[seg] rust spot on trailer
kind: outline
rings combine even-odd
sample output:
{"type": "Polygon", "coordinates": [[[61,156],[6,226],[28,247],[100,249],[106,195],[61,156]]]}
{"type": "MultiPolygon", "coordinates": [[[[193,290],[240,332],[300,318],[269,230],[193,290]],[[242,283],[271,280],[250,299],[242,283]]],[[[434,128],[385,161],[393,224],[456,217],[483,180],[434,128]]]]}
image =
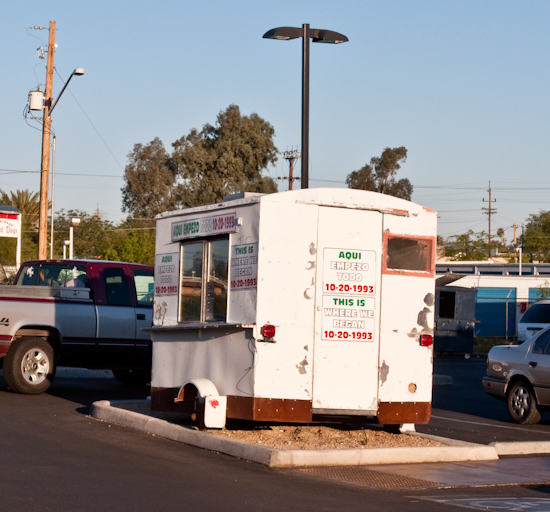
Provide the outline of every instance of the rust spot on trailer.
{"type": "Polygon", "coordinates": [[[307,372],[306,368],[304,367],[307,366],[309,364],[307,360],[307,359],[304,358],[304,360],[295,366],[298,368],[299,373],[302,374],[306,374],[307,372]]]}
{"type": "Polygon", "coordinates": [[[386,364],[385,359],[380,366],[379,375],[381,385],[382,385],[386,382],[390,367],[386,364]]]}
{"type": "Polygon", "coordinates": [[[418,316],[417,321],[418,325],[422,327],[422,332],[425,332],[431,330],[429,326],[428,325],[428,316],[431,312],[432,311],[428,308],[426,307],[418,313],[418,316]]]}
{"type": "Polygon", "coordinates": [[[306,270],[311,270],[315,269],[316,265],[316,262],[314,261],[308,261],[306,264],[306,270]]]}
{"type": "Polygon", "coordinates": [[[312,242],[309,247],[309,251],[311,255],[315,255],[317,252],[317,250],[314,243],[312,242]]]}
{"type": "Polygon", "coordinates": [[[304,292],[304,297],[309,300],[313,298],[314,294],[315,278],[313,277],[311,281],[311,287],[313,288],[306,288],[306,290],[304,292]]]}
{"type": "Polygon", "coordinates": [[[425,304],[430,307],[433,307],[435,303],[435,297],[433,293],[429,293],[425,296],[424,300],[425,304]]]}

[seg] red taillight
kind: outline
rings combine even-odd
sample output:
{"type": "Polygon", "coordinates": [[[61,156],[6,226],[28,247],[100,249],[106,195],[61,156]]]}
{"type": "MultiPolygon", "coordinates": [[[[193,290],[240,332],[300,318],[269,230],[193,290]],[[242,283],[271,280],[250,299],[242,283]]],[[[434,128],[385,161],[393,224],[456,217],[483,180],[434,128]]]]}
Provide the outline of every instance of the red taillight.
{"type": "Polygon", "coordinates": [[[265,324],[261,329],[261,334],[266,338],[274,338],[276,330],[275,326],[270,324],[265,324]]]}
{"type": "Polygon", "coordinates": [[[427,347],[432,345],[433,343],[433,339],[432,335],[431,335],[424,334],[420,336],[420,345],[423,346],[427,347]]]}

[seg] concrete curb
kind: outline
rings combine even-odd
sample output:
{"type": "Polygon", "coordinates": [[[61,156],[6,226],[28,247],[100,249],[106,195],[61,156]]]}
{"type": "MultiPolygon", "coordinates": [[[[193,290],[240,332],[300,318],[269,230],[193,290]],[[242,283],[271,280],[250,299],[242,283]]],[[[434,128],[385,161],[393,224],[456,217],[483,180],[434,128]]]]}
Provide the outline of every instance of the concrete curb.
{"type": "Polygon", "coordinates": [[[521,455],[544,454],[550,454],[550,441],[525,441],[523,442],[495,442],[488,445],[494,447],[499,455],[521,455]]]}
{"type": "Polygon", "coordinates": [[[448,462],[494,460],[498,459],[497,451],[494,446],[481,445],[421,434],[415,434],[447,445],[442,447],[421,447],[325,450],[280,450],[267,448],[209,433],[193,430],[142,414],[116,407],[117,402],[99,401],[91,405],[89,414],[95,418],[129,427],[137,430],[194,446],[222,453],[266,465],[270,467],[289,468],[320,466],[343,466],[435,462],[448,462]]]}

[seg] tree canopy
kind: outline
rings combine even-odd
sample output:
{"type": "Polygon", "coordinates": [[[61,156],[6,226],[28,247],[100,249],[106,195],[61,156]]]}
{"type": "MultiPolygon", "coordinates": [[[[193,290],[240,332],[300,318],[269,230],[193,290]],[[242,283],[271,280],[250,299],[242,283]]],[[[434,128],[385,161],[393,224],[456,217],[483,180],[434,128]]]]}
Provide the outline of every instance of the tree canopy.
{"type": "Polygon", "coordinates": [[[451,256],[458,261],[477,261],[486,259],[488,252],[487,233],[483,231],[476,233],[472,230],[469,230],[465,233],[452,236],[447,240],[446,250],[445,252],[447,256],[451,256]]]}
{"type": "Polygon", "coordinates": [[[407,158],[407,150],[404,146],[395,148],[385,148],[380,157],[372,157],[369,164],[367,164],[360,169],[349,174],[346,179],[346,183],[349,188],[373,191],[386,194],[405,199],[410,200],[413,192],[413,187],[409,180],[405,178],[396,181],[395,175],[407,158]]]}
{"type": "Polygon", "coordinates": [[[541,210],[538,214],[531,214],[528,218],[523,232],[520,238],[522,243],[523,253],[528,255],[530,261],[543,262],[550,262],[550,211],[541,210]]]}
{"type": "Polygon", "coordinates": [[[277,191],[276,183],[261,173],[277,161],[277,149],[273,143],[274,128],[258,115],[254,113],[249,116],[242,115],[238,106],[230,105],[226,110],[219,113],[215,125],[205,124],[201,130],[194,129],[173,143],[173,153],[169,155],[158,137],[146,145],[137,144],[129,155],[129,161],[125,171],[125,185],[122,190],[123,196],[123,210],[135,218],[151,218],[163,211],[214,203],[222,201],[224,195],[243,191],[269,193],[277,191]]]}
{"type": "Polygon", "coordinates": [[[122,210],[129,212],[134,217],[153,217],[159,213],[173,209],[177,206],[177,200],[174,196],[174,186],[176,178],[176,169],[172,162],[171,158],[160,139],[156,138],[148,144],[136,144],[133,150],[128,156],[129,161],[125,169],[125,178],[126,184],[122,190],[122,210]]]}

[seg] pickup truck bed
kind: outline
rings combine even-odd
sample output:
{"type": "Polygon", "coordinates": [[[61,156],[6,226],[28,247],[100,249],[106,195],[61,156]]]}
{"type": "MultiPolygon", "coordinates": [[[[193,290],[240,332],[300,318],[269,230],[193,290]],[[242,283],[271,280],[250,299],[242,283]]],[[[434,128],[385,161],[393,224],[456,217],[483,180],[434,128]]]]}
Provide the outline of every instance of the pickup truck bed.
{"type": "Polygon", "coordinates": [[[24,263],[15,278],[16,286],[0,286],[0,360],[3,364],[4,376],[7,383],[14,391],[30,394],[42,393],[50,386],[55,375],[56,366],[71,366],[87,368],[112,369],[116,377],[125,383],[136,383],[150,379],[151,345],[149,334],[143,330],[152,326],[153,268],[141,265],[119,262],[88,260],[63,260],[59,261],[36,261],[24,263]]]}

